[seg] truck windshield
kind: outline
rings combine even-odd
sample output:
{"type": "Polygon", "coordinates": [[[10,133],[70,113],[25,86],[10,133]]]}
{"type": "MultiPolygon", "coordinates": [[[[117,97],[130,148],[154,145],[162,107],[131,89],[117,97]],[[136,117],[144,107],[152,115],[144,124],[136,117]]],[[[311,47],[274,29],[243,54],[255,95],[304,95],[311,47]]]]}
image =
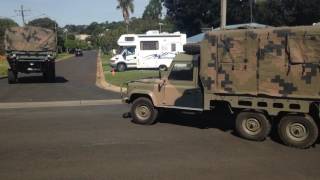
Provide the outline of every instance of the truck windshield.
{"type": "Polygon", "coordinates": [[[170,80],[187,81],[193,81],[193,65],[189,63],[175,63],[173,67],[168,78],[170,80]]]}

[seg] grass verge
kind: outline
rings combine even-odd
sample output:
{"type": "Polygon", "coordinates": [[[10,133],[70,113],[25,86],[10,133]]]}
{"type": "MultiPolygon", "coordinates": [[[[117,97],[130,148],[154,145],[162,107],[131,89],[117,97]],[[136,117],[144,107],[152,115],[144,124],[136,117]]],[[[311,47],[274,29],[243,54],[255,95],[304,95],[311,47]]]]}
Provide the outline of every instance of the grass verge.
{"type": "Polygon", "coordinates": [[[59,54],[58,54],[56,59],[58,60],[56,61],[60,61],[61,60],[70,58],[74,56],[73,54],[65,53],[61,53],[59,54]]]}
{"type": "Polygon", "coordinates": [[[110,66],[109,67],[109,63],[111,56],[109,55],[102,54],[101,57],[103,67],[105,75],[106,81],[111,84],[117,86],[121,86],[126,82],[134,80],[146,78],[151,77],[158,77],[158,71],[156,70],[128,70],[124,72],[116,72],[114,76],[112,74],[112,70],[110,66]]]}
{"type": "Polygon", "coordinates": [[[8,75],[7,74],[8,64],[5,58],[5,56],[0,56],[0,77],[8,75]]]}

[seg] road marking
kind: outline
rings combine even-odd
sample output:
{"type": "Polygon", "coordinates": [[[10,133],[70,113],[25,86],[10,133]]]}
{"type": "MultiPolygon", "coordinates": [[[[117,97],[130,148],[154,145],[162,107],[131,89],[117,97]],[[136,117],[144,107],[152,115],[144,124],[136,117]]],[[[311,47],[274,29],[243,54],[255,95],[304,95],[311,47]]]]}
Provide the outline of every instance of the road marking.
{"type": "Polygon", "coordinates": [[[4,103],[0,103],[0,109],[21,109],[40,108],[61,107],[72,107],[91,106],[96,106],[113,105],[117,105],[122,104],[122,101],[119,99],[109,99],[105,100],[85,100],[65,101],[59,101],[39,102],[14,102],[4,103]]]}

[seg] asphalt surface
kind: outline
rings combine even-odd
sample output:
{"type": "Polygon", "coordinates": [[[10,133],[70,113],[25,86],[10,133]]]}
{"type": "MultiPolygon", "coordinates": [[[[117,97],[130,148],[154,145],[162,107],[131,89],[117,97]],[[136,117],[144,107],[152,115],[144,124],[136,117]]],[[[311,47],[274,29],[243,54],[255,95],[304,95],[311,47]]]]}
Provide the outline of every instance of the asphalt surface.
{"type": "Polygon", "coordinates": [[[319,146],[305,150],[300,150],[287,147],[281,144],[275,139],[268,139],[263,142],[255,142],[247,141],[236,136],[233,132],[229,123],[230,117],[220,110],[211,115],[211,121],[199,120],[198,116],[193,118],[173,115],[163,117],[160,123],[153,126],[142,126],[131,123],[129,119],[124,119],[120,116],[129,108],[124,105],[113,105],[113,106],[37,109],[12,110],[0,111],[0,178],[5,180],[22,179],[26,180],[61,179],[83,180],[88,179],[133,179],[140,180],[161,179],[165,180],[182,179],[186,180],[215,179],[266,179],[281,180],[288,179],[292,180],[313,179],[317,180],[320,176],[319,166],[320,156],[320,150],[319,146]]]}
{"type": "Polygon", "coordinates": [[[6,79],[0,79],[0,102],[22,102],[45,101],[54,101],[77,100],[88,100],[111,99],[120,98],[119,94],[103,90],[95,86],[96,79],[97,57],[97,51],[84,52],[84,57],[76,57],[59,62],[56,63],[56,74],[57,78],[55,83],[49,83],[45,82],[41,74],[20,74],[19,83],[15,84],[8,84],[6,79]]]}

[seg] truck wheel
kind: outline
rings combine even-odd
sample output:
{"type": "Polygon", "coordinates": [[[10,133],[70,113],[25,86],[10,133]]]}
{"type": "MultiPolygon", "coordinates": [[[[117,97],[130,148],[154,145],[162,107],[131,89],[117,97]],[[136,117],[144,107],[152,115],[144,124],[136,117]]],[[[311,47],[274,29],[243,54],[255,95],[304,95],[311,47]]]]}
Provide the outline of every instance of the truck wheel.
{"type": "Polygon", "coordinates": [[[266,117],[264,114],[256,112],[242,112],[237,116],[236,121],[236,129],[240,136],[246,139],[254,141],[263,141],[269,134],[271,130],[271,126],[270,122],[266,117]]]}
{"type": "Polygon", "coordinates": [[[284,144],[292,147],[304,149],[309,147],[313,145],[316,141],[318,137],[318,129],[317,125],[311,116],[307,115],[303,116],[293,115],[289,115],[284,117],[283,117],[280,122],[278,128],[278,132],[280,137],[284,144]]]}
{"type": "Polygon", "coordinates": [[[142,97],[135,100],[132,105],[131,112],[131,113],[133,120],[134,123],[145,125],[151,125],[155,123],[158,115],[158,111],[154,106],[150,99],[142,97]]]}
{"type": "Polygon", "coordinates": [[[160,65],[159,68],[160,71],[167,71],[167,69],[168,69],[166,65],[160,65]]]}
{"type": "Polygon", "coordinates": [[[118,72],[122,72],[126,70],[127,69],[126,64],[123,63],[119,63],[117,66],[117,70],[118,72]]]}
{"type": "Polygon", "coordinates": [[[55,80],[56,75],[55,74],[55,65],[54,63],[50,63],[48,66],[48,68],[46,72],[45,71],[44,75],[48,82],[54,82],[55,80]]]}
{"type": "Polygon", "coordinates": [[[9,84],[13,84],[17,82],[17,73],[13,72],[12,70],[8,70],[8,82],[9,84]]]}

